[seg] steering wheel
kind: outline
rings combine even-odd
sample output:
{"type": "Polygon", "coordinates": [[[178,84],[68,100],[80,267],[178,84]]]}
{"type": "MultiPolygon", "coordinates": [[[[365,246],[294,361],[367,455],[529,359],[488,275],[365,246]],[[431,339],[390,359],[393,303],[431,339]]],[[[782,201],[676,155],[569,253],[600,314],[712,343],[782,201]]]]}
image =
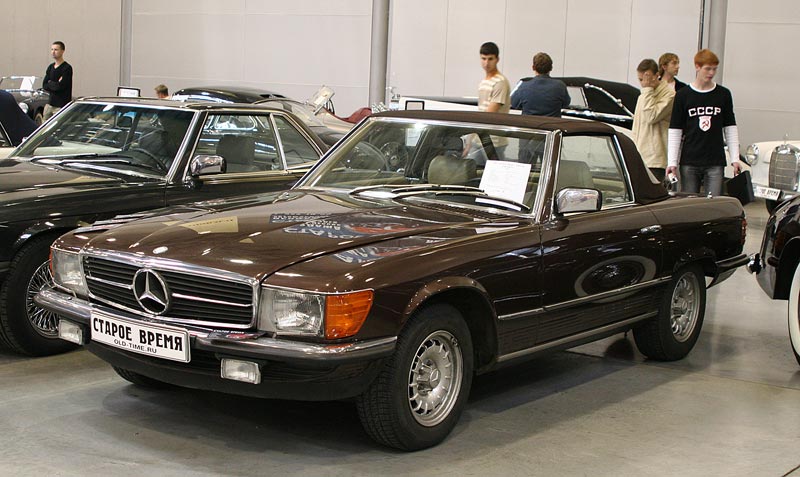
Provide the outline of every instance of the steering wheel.
{"type": "Polygon", "coordinates": [[[168,172],[168,168],[162,162],[158,157],[148,150],[140,147],[135,147],[130,149],[129,148],[129,152],[139,152],[153,163],[159,171],[164,173],[168,172]]]}
{"type": "Polygon", "coordinates": [[[408,153],[405,147],[400,143],[391,141],[384,144],[380,147],[380,151],[386,159],[387,165],[389,170],[396,171],[405,168],[408,160],[408,153]]]}
{"type": "Polygon", "coordinates": [[[356,145],[351,152],[351,156],[347,160],[347,167],[352,169],[373,170],[381,171],[388,169],[387,159],[385,154],[375,146],[367,142],[361,142],[356,145]]]}

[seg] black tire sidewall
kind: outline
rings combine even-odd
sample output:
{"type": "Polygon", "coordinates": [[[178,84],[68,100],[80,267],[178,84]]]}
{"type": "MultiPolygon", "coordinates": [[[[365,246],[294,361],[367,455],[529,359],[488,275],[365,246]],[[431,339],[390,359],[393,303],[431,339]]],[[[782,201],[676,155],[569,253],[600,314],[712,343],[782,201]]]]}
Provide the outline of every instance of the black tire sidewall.
{"type": "Polygon", "coordinates": [[[45,236],[35,239],[24,247],[17,255],[12,262],[9,274],[5,277],[0,294],[0,301],[4,332],[13,350],[33,356],[45,356],[64,352],[75,348],[77,346],[56,337],[48,338],[36,331],[28,318],[26,303],[28,286],[33,273],[44,263],[49,260],[49,248],[55,237],[51,236],[45,236]]]}
{"type": "Polygon", "coordinates": [[[419,314],[402,335],[396,351],[390,392],[391,406],[400,425],[398,435],[401,441],[408,445],[409,450],[426,448],[437,444],[447,437],[458,421],[467,400],[473,375],[473,357],[472,344],[469,328],[456,310],[448,305],[432,305],[419,314]],[[442,422],[432,427],[427,427],[418,423],[412,414],[408,401],[408,377],[415,354],[425,338],[439,330],[447,331],[457,339],[462,356],[462,381],[457,400],[449,414],[442,422]]]}

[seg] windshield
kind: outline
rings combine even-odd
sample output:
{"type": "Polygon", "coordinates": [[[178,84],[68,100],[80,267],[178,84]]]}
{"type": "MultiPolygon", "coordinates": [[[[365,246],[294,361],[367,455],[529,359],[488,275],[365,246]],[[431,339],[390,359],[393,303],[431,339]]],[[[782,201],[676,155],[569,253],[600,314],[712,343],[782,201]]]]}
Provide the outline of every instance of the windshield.
{"type": "Polygon", "coordinates": [[[16,150],[16,156],[56,159],[63,163],[78,161],[123,167],[129,164],[164,175],[170,168],[185,137],[194,113],[189,111],[134,105],[122,105],[103,103],[75,103],[71,107],[48,122],[16,150]]]}
{"type": "Polygon", "coordinates": [[[360,193],[386,197],[406,196],[410,194],[434,196],[438,199],[470,203],[491,203],[481,193],[497,198],[516,202],[531,208],[538,184],[541,166],[548,136],[546,132],[470,124],[421,123],[403,119],[373,118],[352,137],[329,155],[324,162],[304,179],[300,186],[344,189],[360,193]]]}
{"type": "Polygon", "coordinates": [[[35,76],[16,76],[14,77],[6,77],[0,78],[0,89],[9,90],[36,90],[42,88],[42,78],[35,76]]]}

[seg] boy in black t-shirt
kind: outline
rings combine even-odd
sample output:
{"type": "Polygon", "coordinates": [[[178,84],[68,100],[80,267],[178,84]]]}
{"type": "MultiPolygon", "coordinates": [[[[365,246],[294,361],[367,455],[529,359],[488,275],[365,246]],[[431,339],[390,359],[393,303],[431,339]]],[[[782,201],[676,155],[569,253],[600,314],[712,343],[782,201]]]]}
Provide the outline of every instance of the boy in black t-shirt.
{"type": "Polygon", "coordinates": [[[719,63],[718,57],[708,49],[703,49],[696,54],[694,60],[696,72],[696,78],[691,84],[676,93],[668,134],[668,161],[667,174],[674,174],[680,166],[681,191],[698,193],[702,182],[705,191],[715,196],[721,194],[723,177],[726,158],[724,147],[726,142],[735,174],[740,173],[738,132],[736,124],[731,93],[728,89],[713,82],[719,63]]]}

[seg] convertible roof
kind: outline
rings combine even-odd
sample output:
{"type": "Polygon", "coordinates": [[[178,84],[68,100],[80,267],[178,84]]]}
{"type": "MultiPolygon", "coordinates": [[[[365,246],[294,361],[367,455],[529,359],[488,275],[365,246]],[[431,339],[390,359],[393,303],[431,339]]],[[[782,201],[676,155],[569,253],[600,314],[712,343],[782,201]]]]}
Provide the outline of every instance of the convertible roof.
{"type": "Polygon", "coordinates": [[[493,125],[500,127],[504,126],[554,131],[560,130],[565,135],[592,134],[612,135],[616,137],[621,149],[635,194],[637,202],[644,204],[655,202],[668,198],[668,191],[660,184],[656,184],[651,181],[645,165],[633,141],[625,134],[618,131],[608,124],[587,120],[525,115],[516,115],[500,113],[449,111],[390,111],[374,114],[372,118],[390,117],[416,119],[423,121],[449,121],[493,125]]]}
{"type": "Polygon", "coordinates": [[[451,111],[429,110],[427,111],[392,111],[373,114],[373,117],[395,117],[437,121],[451,121],[466,122],[500,126],[506,126],[546,130],[560,130],[566,134],[579,133],[600,133],[607,134],[612,133],[616,130],[607,124],[598,122],[578,119],[497,113],[492,113],[469,111],[451,111]]]}

